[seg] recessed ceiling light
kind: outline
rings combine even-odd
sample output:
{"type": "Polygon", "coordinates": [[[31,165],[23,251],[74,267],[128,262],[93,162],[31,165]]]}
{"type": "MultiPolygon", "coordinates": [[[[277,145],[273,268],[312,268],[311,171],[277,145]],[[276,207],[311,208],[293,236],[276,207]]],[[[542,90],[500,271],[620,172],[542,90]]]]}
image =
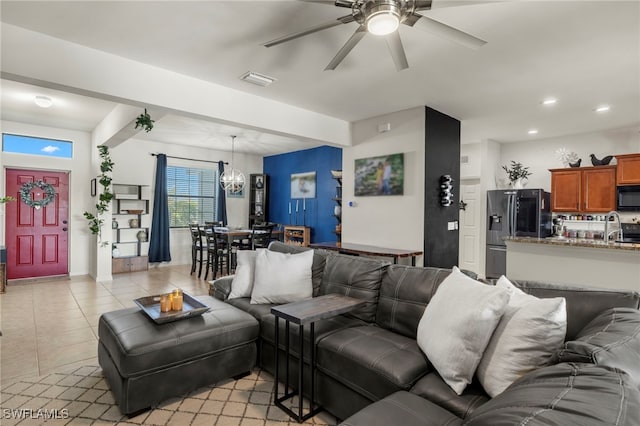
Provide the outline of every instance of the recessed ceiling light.
{"type": "Polygon", "coordinates": [[[52,106],[53,104],[53,100],[46,96],[37,95],[39,96],[35,96],[34,101],[35,104],[40,107],[44,108],[48,108],[52,106]]]}
{"type": "Polygon", "coordinates": [[[557,103],[557,99],[553,98],[547,98],[542,101],[542,104],[546,106],[554,105],[557,103]]]}
{"type": "Polygon", "coordinates": [[[265,87],[273,83],[277,79],[265,75],[254,72],[249,71],[240,77],[241,80],[254,84],[265,87]]]}
{"type": "Polygon", "coordinates": [[[538,130],[536,129],[530,129],[528,132],[529,135],[534,135],[538,133],[538,130]]]}
{"type": "Polygon", "coordinates": [[[610,106],[608,105],[600,105],[602,106],[598,106],[595,110],[595,112],[602,113],[602,112],[606,112],[610,110],[610,106]]]}

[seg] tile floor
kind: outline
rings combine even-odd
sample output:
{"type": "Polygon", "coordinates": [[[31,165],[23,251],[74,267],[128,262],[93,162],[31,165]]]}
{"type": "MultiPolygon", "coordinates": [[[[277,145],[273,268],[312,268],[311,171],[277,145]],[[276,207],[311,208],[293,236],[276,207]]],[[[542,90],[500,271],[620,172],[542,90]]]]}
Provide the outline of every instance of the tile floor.
{"type": "Polygon", "coordinates": [[[102,313],[127,307],[135,306],[133,298],[168,292],[178,287],[192,295],[207,295],[209,286],[206,281],[190,274],[190,265],[157,268],[142,272],[113,275],[113,281],[97,283],[88,276],[33,281],[9,284],[5,293],[0,295],[0,329],[2,333],[0,340],[0,384],[22,377],[43,376],[63,366],[97,364],[97,333],[98,319],[102,313]]]}

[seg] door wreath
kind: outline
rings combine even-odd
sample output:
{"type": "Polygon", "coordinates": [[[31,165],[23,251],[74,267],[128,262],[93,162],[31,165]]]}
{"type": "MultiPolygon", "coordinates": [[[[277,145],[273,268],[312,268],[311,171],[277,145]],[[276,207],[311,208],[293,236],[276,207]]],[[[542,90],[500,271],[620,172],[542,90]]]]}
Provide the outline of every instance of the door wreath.
{"type": "Polygon", "coordinates": [[[55,190],[53,186],[41,180],[25,183],[21,186],[20,193],[21,200],[26,204],[33,208],[38,209],[49,204],[55,197],[55,190]],[[38,188],[44,191],[44,196],[41,200],[37,201],[32,198],[32,191],[34,188],[38,188]]]}

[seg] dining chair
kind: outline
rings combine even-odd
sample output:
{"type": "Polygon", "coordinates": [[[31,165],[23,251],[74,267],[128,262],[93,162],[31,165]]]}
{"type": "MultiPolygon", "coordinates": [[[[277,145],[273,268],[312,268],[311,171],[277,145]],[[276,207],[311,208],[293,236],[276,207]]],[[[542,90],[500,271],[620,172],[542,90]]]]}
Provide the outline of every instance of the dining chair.
{"type": "Polygon", "coordinates": [[[222,275],[225,265],[228,273],[230,273],[229,260],[229,254],[230,246],[226,235],[220,231],[216,231],[215,227],[211,226],[211,232],[207,232],[207,258],[205,280],[207,280],[209,271],[211,268],[213,279],[216,279],[218,270],[222,275]]]}
{"type": "Polygon", "coordinates": [[[192,242],[191,248],[192,254],[192,265],[190,274],[194,274],[197,265],[199,264],[198,273],[198,277],[200,277],[202,272],[203,263],[205,262],[206,246],[206,242],[204,237],[204,233],[198,224],[189,224],[189,228],[191,236],[192,242]]]}
{"type": "Polygon", "coordinates": [[[252,228],[252,232],[250,237],[251,243],[251,249],[254,250],[257,248],[267,248],[272,239],[272,232],[276,225],[275,223],[265,223],[261,224],[254,224],[252,228]]]}

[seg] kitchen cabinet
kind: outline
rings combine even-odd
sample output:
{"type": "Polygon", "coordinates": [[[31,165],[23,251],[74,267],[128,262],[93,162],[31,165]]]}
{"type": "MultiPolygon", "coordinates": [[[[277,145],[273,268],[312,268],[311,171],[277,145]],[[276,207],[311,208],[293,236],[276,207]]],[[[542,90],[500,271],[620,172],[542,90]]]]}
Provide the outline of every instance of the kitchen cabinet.
{"type": "Polygon", "coordinates": [[[640,185],[640,152],[635,154],[615,155],[617,162],[617,170],[616,183],[621,186],[626,185],[640,185]]]}
{"type": "Polygon", "coordinates": [[[616,166],[600,166],[594,167],[555,169],[550,170],[551,174],[551,210],[555,212],[582,212],[586,213],[597,212],[608,212],[615,209],[616,166]]]}

